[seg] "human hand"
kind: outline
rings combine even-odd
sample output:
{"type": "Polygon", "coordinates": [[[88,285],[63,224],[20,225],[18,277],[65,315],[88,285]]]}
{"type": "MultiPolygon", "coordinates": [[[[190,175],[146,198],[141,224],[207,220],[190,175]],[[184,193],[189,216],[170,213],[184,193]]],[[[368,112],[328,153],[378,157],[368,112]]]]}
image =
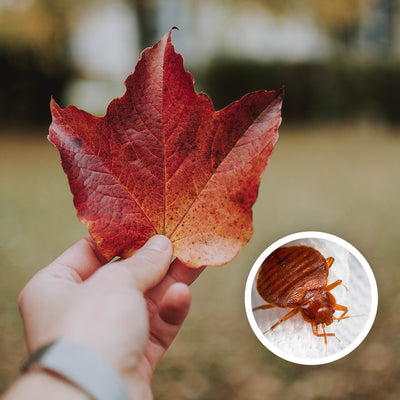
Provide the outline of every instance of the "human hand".
{"type": "Polygon", "coordinates": [[[24,324],[26,339],[29,353],[61,337],[73,340],[95,351],[117,369],[123,379],[131,395],[137,394],[140,389],[140,398],[151,397],[150,383],[154,369],[178,332],[188,312],[190,304],[190,292],[188,286],[200,273],[203,269],[190,269],[176,259],[170,266],[172,254],[172,246],[168,238],[158,235],[153,237],[129,259],[121,260],[104,265],[106,262],[98,252],[94,243],[90,238],[84,238],[70,248],[47,267],[37,273],[20,293],[19,304],[24,324]]]}

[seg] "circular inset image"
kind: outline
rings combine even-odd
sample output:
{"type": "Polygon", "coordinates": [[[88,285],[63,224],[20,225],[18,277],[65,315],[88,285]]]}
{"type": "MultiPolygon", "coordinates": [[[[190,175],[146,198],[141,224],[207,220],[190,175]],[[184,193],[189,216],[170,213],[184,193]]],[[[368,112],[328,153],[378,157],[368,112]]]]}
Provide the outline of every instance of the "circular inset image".
{"type": "Polygon", "coordinates": [[[252,268],[247,281],[245,293],[245,304],[248,320],[256,336],[268,349],[280,357],[295,363],[310,365],[325,364],[341,358],[348,354],[362,342],[371,328],[376,315],[378,298],[376,281],[368,263],[358,250],[342,239],[330,234],[319,232],[301,232],[286,237],[274,243],[259,256],[252,268]]]}

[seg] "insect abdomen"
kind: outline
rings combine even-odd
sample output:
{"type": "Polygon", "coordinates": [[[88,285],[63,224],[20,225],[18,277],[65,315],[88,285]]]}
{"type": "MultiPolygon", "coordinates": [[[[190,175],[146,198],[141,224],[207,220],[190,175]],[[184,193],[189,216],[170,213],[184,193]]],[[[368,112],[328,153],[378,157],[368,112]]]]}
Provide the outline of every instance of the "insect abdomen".
{"type": "Polygon", "coordinates": [[[309,289],[318,289],[326,286],[329,269],[325,259],[320,252],[313,248],[306,246],[290,246],[279,248],[269,255],[260,268],[257,283],[257,289],[261,297],[269,303],[281,307],[294,307],[300,305],[305,292],[309,289]]]}

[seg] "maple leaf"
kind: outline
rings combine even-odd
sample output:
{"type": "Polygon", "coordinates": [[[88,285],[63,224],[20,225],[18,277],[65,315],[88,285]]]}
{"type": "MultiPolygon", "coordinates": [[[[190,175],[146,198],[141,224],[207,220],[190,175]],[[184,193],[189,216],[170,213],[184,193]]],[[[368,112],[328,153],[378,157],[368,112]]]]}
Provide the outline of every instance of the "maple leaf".
{"type": "Polygon", "coordinates": [[[101,253],[109,259],[117,255],[127,257],[144,244],[151,235],[160,234],[168,236],[173,243],[174,255],[189,266],[222,265],[234,258],[252,235],[252,207],[257,197],[260,175],[265,168],[278,136],[277,131],[281,121],[282,90],[253,92],[216,113],[207,95],[195,93],[192,76],[183,68],[183,58],[173,50],[170,31],[156,45],[143,51],[134,73],[127,78],[125,95],[110,102],[104,117],[96,117],[73,106],[61,109],[52,98],[51,105],[52,120],[48,138],[60,151],[63,168],[68,178],[79,220],[86,224],[101,253]]]}

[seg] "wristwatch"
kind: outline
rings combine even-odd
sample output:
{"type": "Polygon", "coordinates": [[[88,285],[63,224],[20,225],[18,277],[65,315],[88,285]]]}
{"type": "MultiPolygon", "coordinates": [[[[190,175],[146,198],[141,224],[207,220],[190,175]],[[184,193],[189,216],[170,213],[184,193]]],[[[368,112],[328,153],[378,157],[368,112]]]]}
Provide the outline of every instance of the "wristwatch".
{"type": "Polygon", "coordinates": [[[125,386],[121,378],[114,368],[110,365],[97,354],[86,347],[64,338],[55,341],[41,348],[31,355],[21,368],[21,372],[25,373],[34,365],[38,365],[56,373],[78,386],[95,400],[130,400],[125,386]]]}

